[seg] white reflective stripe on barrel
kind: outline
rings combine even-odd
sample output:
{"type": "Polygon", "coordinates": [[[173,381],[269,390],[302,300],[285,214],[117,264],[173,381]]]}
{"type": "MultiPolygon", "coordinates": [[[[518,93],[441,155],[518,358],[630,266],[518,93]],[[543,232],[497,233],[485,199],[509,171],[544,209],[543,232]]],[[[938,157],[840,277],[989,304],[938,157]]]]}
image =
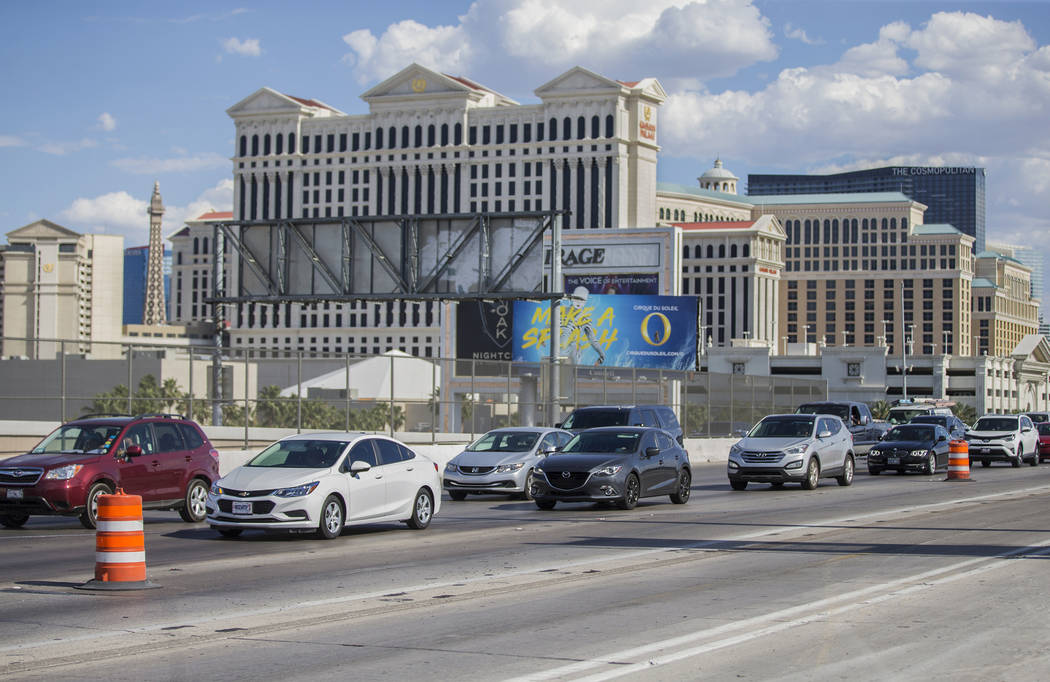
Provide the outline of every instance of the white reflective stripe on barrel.
{"type": "Polygon", "coordinates": [[[103,532],[120,532],[143,531],[143,524],[142,520],[124,521],[115,521],[97,520],[97,530],[103,532]]]}
{"type": "Polygon", "coordinates": [[[97,564],[145,563],[145,551],[128,551],[102,552],[96,551],[95,556],[95,560],[97,564]]]}

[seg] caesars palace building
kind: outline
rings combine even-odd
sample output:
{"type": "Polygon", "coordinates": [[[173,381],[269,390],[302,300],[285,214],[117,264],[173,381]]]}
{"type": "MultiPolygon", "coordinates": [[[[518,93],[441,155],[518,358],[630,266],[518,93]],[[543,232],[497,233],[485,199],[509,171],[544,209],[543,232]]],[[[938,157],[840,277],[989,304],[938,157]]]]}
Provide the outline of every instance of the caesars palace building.
{"type": "MultiPolygon", "coordinates": [[[[657,183],[659,109],[666,96],[657,79],[619,82],[576,67],[534,90],[540,103],[523,105],[468,79],[445,75],[414,64],[362,94],[370,113],[349,116],[323,103],[261,88],[226,111],[236,125],[233,213],[206,213],[173,236],[172,317],[176,323],[210,319],[211,235],[216,222],[283,220],[294,218],[567,210],[563,233],[563,285],[604,278],[636,287],[625,292],[699,296],[701,335],[707,347],[766,345],[775,356],[810,346],[868,346],[899,354],[905,337],[914,355],[1008,355],[1026,335],[1037,333],[1038,302],[1029,295],[1031,269],[1003,253],[974,251],[975,238],[948,224],[923,225],[925,205],[899,192],[741,196],[735,176],[717,161],[692,186],[657,183]]],[[[435,302],[359,302],[346,303],[228,304],[231,343],[234,347],[368,354],[397,349],[420,357],[455,355],[451,304],[435,302]]],[[[236,258],[227,259],[226,282],[236,282],[236,258]]]]}

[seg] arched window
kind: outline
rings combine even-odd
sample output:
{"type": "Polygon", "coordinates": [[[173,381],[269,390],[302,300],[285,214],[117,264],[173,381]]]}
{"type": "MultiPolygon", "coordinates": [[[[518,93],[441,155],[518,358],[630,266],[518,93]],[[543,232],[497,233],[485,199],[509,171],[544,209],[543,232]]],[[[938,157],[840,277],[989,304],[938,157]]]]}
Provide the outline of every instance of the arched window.
{"type": "Polygon", "coordinates": [[[375,133],[376,149],[382,149],[384,145],[384,132],[381,127],[376,129],[375,133]]]}
{"type": "Polygon", "coordinates": [[[658,209],[659,219],[662,220],[664,219],[664,210],[662,207],[658,209]]]}
{"type": "Polygon", "coordinates": [[[605,121],[605,138],[612,138],[614,135],[614,119],[612,115],[607,115],[605,121]]]}
{"type": "Polygon", "coordinates": [[[296,151],[296,138],[294,133],[288,133],[288,153],[293,155],[296,151]]]}
{"type": "Polygon", "coordinates": [[[683,249],[682,254],[683,259],[688,259],[689,257],[690,250],[688,245],[683,245],[683,249]]]}
{"type": "Polygon", "coordinates": [[[206,255],[209,253],[209,241],[208,237],[204,237],[202,243],[202,253],[206,255]]]}
{"type": "Polygon", "coordinates": [[[421,125],[416,125],[414,131],[414,147],[418,148],[422,146],[423,140],[423,134],[421,125]]]}
{"type": "Polygon", "coordinates": [[[431,147],[435,146],[436,138],[436,129],[434,125],[430,124],[427,129],[427,146],[431,147]]]}
{"type": "Polygon", "coordinates": [[[586,136],[586,132],[585,119],[582,115],[577,118],[577,139],[584,139],[586,136]]]}
{"type": "Polygon", "coordinates": [[[199,239],[198,237],[194,237],[193,244],[193,253],[194,255],[198,255],[200,251],[199,250],[200,244],[199,239]]]}
{"type": "Polygon", "coordinates": [[[571,122],[571,118],[567,116],[563,118],[562,125],[562,140],[567,141],[572,139],[571,122]]]}
{"type": "Polygon", "coordinates": [[[408,126],[402,126],[401,133],[401,148],[409,148],[409,140],[410,132],[408,126]]]}
{"type": "Polygon", "coordinates": [[[397,132],[395,126],[390,126],[388,129],[388,145],[390,149],[397,147],[397,132]]]}
{"type": "Polygon", "coordinates": [[[263,138],[263,155],[269,155],[271,151],[271,138],[270,134],[265,134],[263,138]]]}
{"type": "Polygon", "coordinates": [[[750,257],[750,245],[745,243],[742,247],[742,257],[746,258],[750,257]]]}
{"type": "Polygon", "coordinates": [[[557,123],[556,119],[552,117],[549,121],[549,130],[550,140],[553,141],[557,140],[557,123]]]}
{"type": "Polygon", "coordinates": [[[600,135],[600,120],[598,116],[594,115],[591,120],[591,139],[598,139],[600,135]]]}
{"type": "Polygon", "coordinates": [[[454,126],[454,145],[462,145],[462,124],[457,122],[454,126]]]}
{"type": "Polygon", "coordinates": [[[713,246],[709,244],[706,249],[707,257],[708,258],[710,259],[714,257],[714,253],[713,246]]]}
{"type": "Polygon", "coordinates": [[[247,137],[243,135],[240,137],[239,156],[243,157],[247,156],[247,137]]]}
{"type": "Polygon", "coordinates": [[[258,156],[259,150],[259,136],[256,134],[252,136],[252,156],[258,156]]]}
{"type": "Polygon", "coordinates": [[[725,258],[726,256],[726,251],[725,244],[720,244],[719,246],[718,253],[718,257],[721,258],[725,258]]]}
{"type": "Polygon", "coordinates": [[[738,256],[738,248],[736,244],[732,244],[730,248],[730,258],[737,258],[738,256]]]}
{"type": "Polygon", "coordinates": [[[449,131],[448,124],[441,124],[440,131],[440,146],[447,146],[449,143],[449,131]]]}
{"type": "Polygon", "coordinates": [[[891,218],[890,221],[890,229],[892,230],[896,230],[897,226],[896,222],[897,224],[896,218],[891,218]]]}
{"type": "Polygon", "coordinates": [[[283,146],[284,136],[278,133],[275,137],[275,153],[280,156],[283,152],[283,146]]]}

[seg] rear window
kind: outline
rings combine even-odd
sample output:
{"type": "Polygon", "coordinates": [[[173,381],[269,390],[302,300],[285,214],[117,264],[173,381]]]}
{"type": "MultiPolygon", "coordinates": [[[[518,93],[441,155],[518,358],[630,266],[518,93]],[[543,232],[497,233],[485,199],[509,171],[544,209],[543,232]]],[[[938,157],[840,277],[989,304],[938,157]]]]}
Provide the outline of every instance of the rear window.
{"type": "Polygon", "coordinates": [[[574,411],[563,424],[563,428],[570,429],[586,429],[605,426],[622,426],[627,425],[629,411],[618,409],[591,409],[582,411],[574,411]]]}
{"type": "Polygon", "coordinates": [[[196,449],[204,445],[204,441],[201,435],[195,427],[189,424],[183,423],[179,423],[178,426],[186,443],[187,449],[196,449]]]}

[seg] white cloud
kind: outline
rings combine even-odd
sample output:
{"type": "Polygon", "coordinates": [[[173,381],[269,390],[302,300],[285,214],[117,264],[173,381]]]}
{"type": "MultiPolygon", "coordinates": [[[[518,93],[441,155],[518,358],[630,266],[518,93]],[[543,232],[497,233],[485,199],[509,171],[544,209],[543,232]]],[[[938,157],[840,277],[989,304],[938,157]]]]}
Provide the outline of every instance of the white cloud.
{"type": "Polygon", "coordinates": [[[78,141],[66,142],[47,142],[38,147],[38,150],[48,154],[60,156],[91,148],[97,147],[99,143],[95,140],[90,138],[84,138],[78,141]]]}
{"type": "Polygon", "coordinates": [[[226,53],[244,56],[259,57],[262,52],[259,39],[249,39],[241,40],[235,37],[230,37],[222,43],[226,53]]]}
{"type": "Polygon", "coordinates": [[[798,40],[808,45],[822,45],[825,41],[821,39],[810,38],[805,30],[790,23],[787,23],[784,28],[784,35],[789,38],[798,40]]]}
{"type": "Polygon", "coordinates": [[[98,124],[99,128],[105,131],[113,131],[116,127],[116,119],[107,112],[103,112],[98,118],[98,124]]]}
{"type": "Polygon", "coordinates": [[[165,159],[143,158],[125,158],[113,160],[110,165],[131,173],[143,175],[152,175],[175,172],[194,172],[206,169],[228,167],[229,159],[218,154],[209,152],[190,156],[181,154],[177,157],[165,159]]]}
{"type": "Polygon", "coordinates": [[[17,136],[11,135],[0,135],[0,147],[17,147],[26,146],[27,142],[23,139],[17,136]]]}
{"type": "Polygon", "coordinates": [[[184,206],[176,206],[166,207],[163,222],[163,232],[167,235],[175,232],[182,228],[186,221],[198,218],[202,214],[213,211],[231,211],[233,206],[233,197],[234,183],[232,179],[225,179],[220,181],[215,185],[205,190],[196,198],[184,206]]]}
{"type": "Polygon", "coordinates": [[[482,80],[505,80],[506,70],[542,72],[549,77],[551,69],[566,69],[577,64],[622,78],[658,75],[663,79],[695,78],[729,75],[755,62],[774,59],[777,53],[767,21],[749,0],[655,0],[647,4],[630,0],[609,0],[599,3],[577,0],[477,0],[455,25],[429,27],[409,19],[389,26],[377,36],[365,28],[346,34],[343,39],[351,50],[345,57],[361,84],[385,78],[412,62],[482,80]]]}

